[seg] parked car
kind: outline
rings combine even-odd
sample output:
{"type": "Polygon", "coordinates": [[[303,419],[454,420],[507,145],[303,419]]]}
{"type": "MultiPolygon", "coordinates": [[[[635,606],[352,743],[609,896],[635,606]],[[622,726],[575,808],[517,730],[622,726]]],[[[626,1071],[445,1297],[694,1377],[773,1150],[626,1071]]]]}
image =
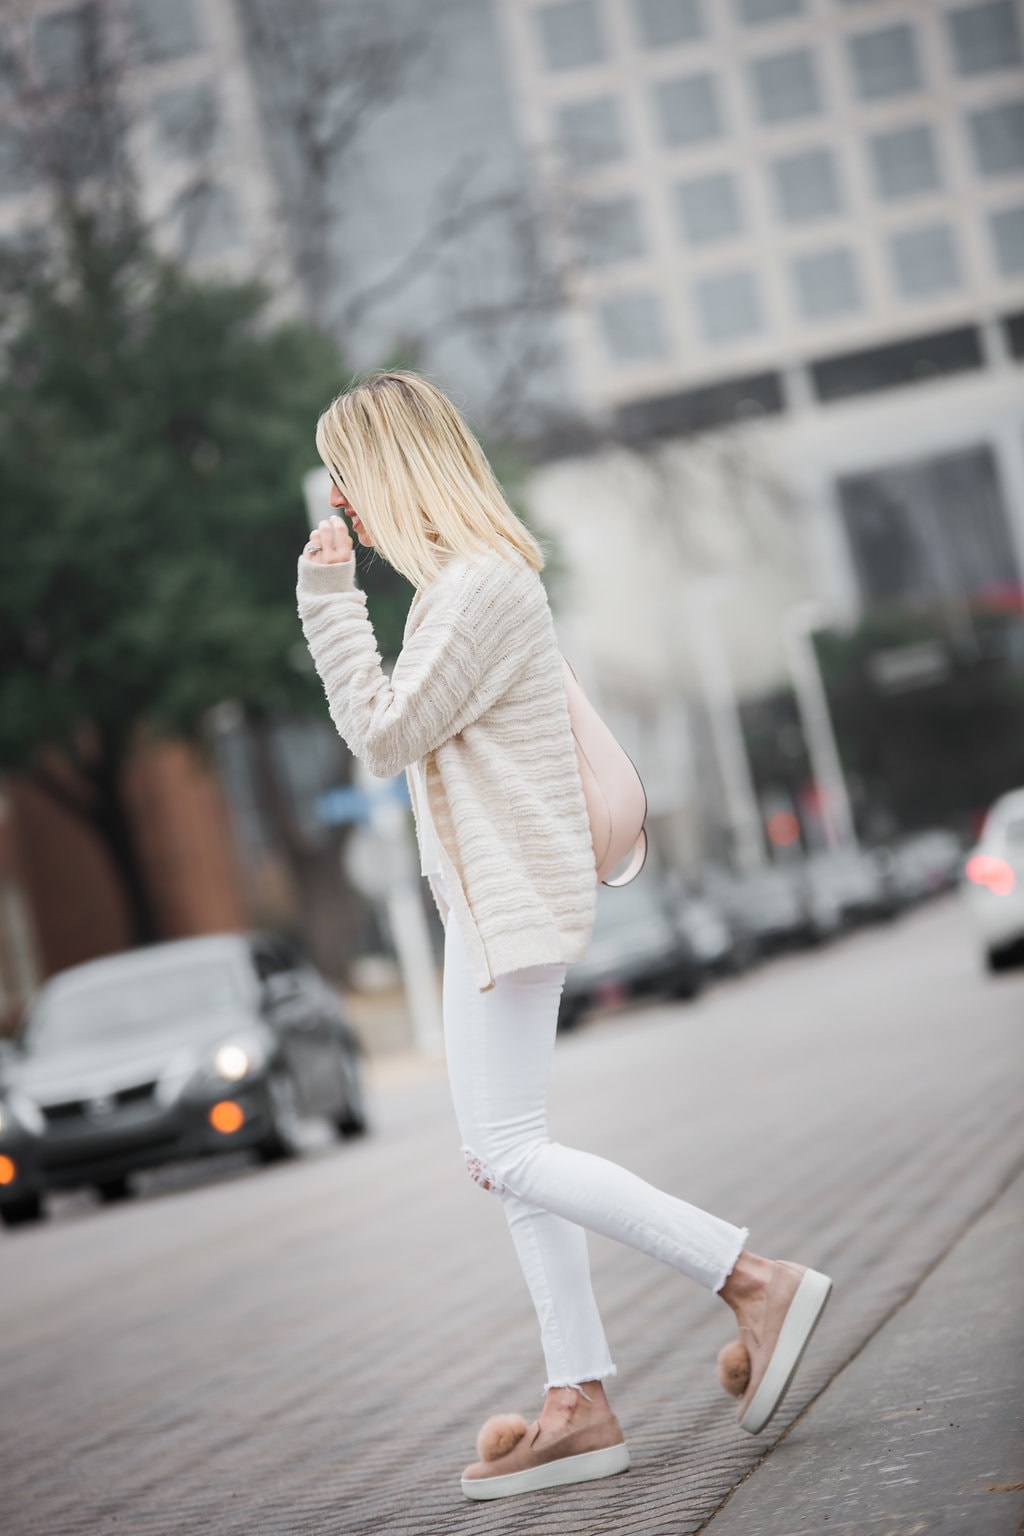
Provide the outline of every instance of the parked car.
{"type": "Polygon", "coordinates": [[[1024,958],[1024,789],[1018,789],[999,798],[990,809],[983,824],[979,840],[966,859],[962,889],[988,970],[999,971],[1024,958]]]}
{"type": "Polygon", "coordinates": [[[40,1138],[45,1126],[42,1114],[32,1101],[0,1083],[0,1220],[6,1227],[37,1219],[43,1214],[43,1187],[39,1159],[40,1138]]]}
{"type": "Polygon", "coordinates": [[[604,1004],[621,1002],[635,995],[658,994],[687,999],[696,996],[703,986],[702,968],[688,941],[670,915],[664,893],[654,879],[642,877],[620,888],[599,886],[594,926],[586,958],[568,967],[558,1014],[558,1029],[572,1029],[588,1009],[604,1004]]]}
{"type": "Polygon", "coordinates": [[[847,925],[880,920],[893,916],[898,909],[898,904],[878,862],[870,852],[854,848],[817,851],[807,857],[806,864],[808,879],[818,885],[833,901],[840,923],[847,925]]]}
{"type": "Polygon", "coordinates": [[[799,875],[773,864],[741,876],[718,866],[706,872],[708,888],[731,922],[750,935],[760,954],[769,954],[806,942],[809,935],[809,923],[807,897],[799,875]]]}
{"type": "Polygon", "coordinates": [[[682,931],[703,971],[710,976],[731,975],[745,968],[754,959],[755,947],[750,939],[738,926],[734,927],[718,903],[698,888],[675,876],[666,881],[666,900],[673,920],[682,931]]]}
{"type": "Polygon", "coordinates": [[[131,1194],[129,1177],[135,1170],[246,1147],[267,1162],[300,1151],[302,1122],[309,1117],[327,1118],[341,1137],[366,1130],[362,1074],[363,1048],[330,987],[285,938],[267,933],[213,935],[152,945],[75,966],[49,979],[30,1004],[18,1042],[18,1055],[5,1071],[1,1104],[5,1125],[33,1137],[40,1190],[92,1185],[105,1201],[131,1194]]]}

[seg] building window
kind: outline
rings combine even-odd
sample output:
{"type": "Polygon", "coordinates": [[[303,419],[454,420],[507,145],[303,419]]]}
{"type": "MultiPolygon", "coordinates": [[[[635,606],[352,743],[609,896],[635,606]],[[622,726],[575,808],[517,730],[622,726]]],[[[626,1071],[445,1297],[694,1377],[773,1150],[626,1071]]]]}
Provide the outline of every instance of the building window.
{"type": "Polygon", "coordinates": [[[734,271],[708,277],[695,284],[694,293],[701,332],[706,340],[717,343],[741,338],[757,332],[762,324],[758,294],[753,274],[746,271],[734,271]]]}
{"type": "Polygon", "coordinates": [[[675,190],[677,214],[681,231],[688,242],[694,245],[703,245],[732,237],[742,230],[742,221],[734,177],[727,173],[715,173],[679,183],[675,190]]]}
{"type": "Polygon", "coordinates": [[[644,290],[629,290],[607,296],[599,303],[598,312],[606,348],[614,360],[626,363],[656,360],[665,356],[667,350],[660,304],[656,295],[644,290]]]}
{"type": "Polygon", "coordinates": [[[751,69],[752,85],[759,118],[763,123],[774,124],[788,122],[819,113],[820,99],[814,58],[808,50],[799,49],[755,60],[751,69]]]}
{"type": "Polygon", "coordinates": [[[583,67],[603,61],[605,54],[594,0],[560,0],[560,3],[544,5],[535,14],[545,61],[548,69],[555,71],[583,67]]]}
{"type": "Polygon", "coordinates": [[[714,78],[706,73],[661,82],[656,86],[655,97],[663,141],[670,147],[690,145],[719,137],[723,131],[714,78]]]}
{"type": "Polygon", "coordinates": [[[738,19],[743,23],[750,26],[756,26],[804,14],[805,10],[805,0],[735,0],[738,19]]]}
{"type": "Polygon", "coordinates": [[[141,53],[146,62],[154,63],[187,55],[202,49],[202,40],[198,25],[194,0],[133,0],[134,23],[141,53]]]}
{"type": "Polygon", "coordinates": [[[185,260],[205,260],[217,257],[237,244],[240,238],[240,223],[234,199],[229,188],[218,184],[204,183],[189,190],[179,201],[178,212],[182,251],[185,260]]]}
{"type": "Polygon", "coordinates": [[[95,5],[83,5],[75,8],[42,15],[35,21],[34,38],[35,57],[41,80],[51,89],[69,89],[80,87],[97,78],[100,64],[98,18],[95,5]]]}
{"type": "Polygon", "coordinates": [[[848,43],[854,78],[859,96],[864,100],[880,100],[914,92],[921,88],[921,79],[917,56],[915,36],[911,26],[900,24],[850,38],[848,43]]]}
{"type": "Polygon", "coordinates": [[[1016,173],[1024,168],[1024,99],[1007,102],[969,114],[969,125],[977,168],[981,175],[990,177],[1016,173]]]}
{"type": "Polygon", "coordinates": [[[626,146],[621,124],[618,102],[613,97],[600,97],[566,104],[558,111],[557,124],[558,138],[565,161],[571,170],[579,172],[614,161],[624,155],[626,146]]]}
{"type": "Polygon", "coordinates": [[[577,245],[582,261],[589,266],[605,266],[645,255],[645,244],[637,201],[632,195],[611,199],[581,203],[574,209],[572,221],[577,245]]]}
{"type": "Polygon", "coordinates": [[[35,181],[27,142],[22,132],[13,124],[0,122],[0,198],[17,195],[30,190],[35,181]]]}
{"type": "Polygon", "coordinates": [[[806,318],[812,320],[828,319],[860,310],[862,301],[853,253],[844,247],[797,258],[793,264],[793,278],[800,312],[806,318]]]}
{"type": "Polygon", "coordinates": [[[829,150],[817,148],[779,158],[772,165],[779,216],[788,222],[806,222],[829,217],[839,212],[842,205],[833,156],[829,150]]]}
{"type": "Polygon", "coordinates": [[[217,103],[212,87],[204,83],[160,93],[151,102],[157,148],[162,157],[169,160],[186,160],[202,158],[214,149],[218,127],[217,103]]]}
{"type": "Polygon", "coordinates": [[[1017,276],[1024,272],[1024,206],[1000,210],[989,214],[990,231],[998,270],[1005,276],[1017,276]]]}
{"type": "Polygon", "coordinates": [[[699,0],[634,0],[634,12],[641,43],[648,48],[670,46],[695,40],[703,37],[705,29],[699,0]]]}
{"type": "Polygon", "coordinates": [[[890,253],[897,288],[904,297],[913,299],[930,297],[956,288],[960,282],[958,261],[952,231],[947,225],[933,225],[896,234],[890,237],[890,253]]]}
{"type": "Polygon", "coordinates": [[[841,479],[838,483],[839,500],[864,603],[868,607],[897,604],[924,606],[983,595],[987,589],[1018,585],[1020,577],[1012,547],[1005,502],[992,449],[985,445],[841,479]]]}
{"type": "Polygon", "coordinates": [[[968,6],[948,13],[946,19],[951,50],[957,72],[961,75],[973,75],[1017,67],[1022,61],[1022,49],[1019,23],[1011,0],[995,0],[995,2],[968,6]]]}
{"type": "Polygon", "coordinates": [[[922,123],[878,134],[869,141],[877,193],[882,200],[892,201],[929,193],[938,189],[941,181],[932,130],[922,123]]]}

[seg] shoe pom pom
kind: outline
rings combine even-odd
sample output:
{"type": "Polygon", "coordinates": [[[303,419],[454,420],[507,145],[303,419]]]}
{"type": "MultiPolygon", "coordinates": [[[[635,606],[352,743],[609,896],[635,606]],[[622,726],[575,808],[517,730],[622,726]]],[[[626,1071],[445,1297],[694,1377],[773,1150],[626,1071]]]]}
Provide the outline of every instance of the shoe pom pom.
{"type": "Polygon", "coordinates": [[[725,1391],[737,1397],[742,1397],[748,1386],[751,1374],[751,1360],[747,1346],[739,1339],[728,1342],[718,1353],[717,1362],[718,1379],[725,1391]]]}
{"type": "Polygon", "coordinates": [[[501,1414],[490,1417],[480,1429],[477,1440],[477,1454],[482,1461],[494,1461],[507,1454],[522,1439],[529,1427],[525,1419],[519,1414],[501,1414]]]}

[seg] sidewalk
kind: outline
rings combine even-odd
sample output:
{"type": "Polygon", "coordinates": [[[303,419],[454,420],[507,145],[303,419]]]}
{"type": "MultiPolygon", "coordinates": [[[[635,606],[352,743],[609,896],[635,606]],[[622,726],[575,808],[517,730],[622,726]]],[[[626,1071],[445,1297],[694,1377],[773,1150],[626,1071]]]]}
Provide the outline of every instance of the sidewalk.
{"type": "Polygon", "coordinates": [[[923,1281],[919,1289],[827,1387],[703,1529],[702,1536],[886,1536],[939,1536],[1017,1536],[1024,1527],[1024,1174],[1019,1174],[923,1281]]]}

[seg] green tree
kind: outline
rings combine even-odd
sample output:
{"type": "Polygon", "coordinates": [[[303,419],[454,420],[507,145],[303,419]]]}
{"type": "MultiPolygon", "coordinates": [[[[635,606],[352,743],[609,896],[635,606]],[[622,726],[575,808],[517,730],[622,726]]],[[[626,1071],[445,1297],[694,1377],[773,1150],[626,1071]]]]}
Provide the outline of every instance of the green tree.
{"type": "MultiPolygon", "coordinates": [[[[342,367],[334,344],[302,323],[267,323],[267,295],[252,285],[198,283],[124,231],[108,239],[90,216],[79,214],[68,225],[60,271],[36,270],[0,353],[0,524],[5,556],[0,572],[0,769],[19,771],[96,828],[125,882],[140,943],[158,935],[121,796],[123,768],[139,729],[200,742],[207,711],[222,700],[236,700],[257,728],[278,713],[323,713],[322,687],[309,668],[295,609],[295,567],[305,530],[299,480],[314,456],[312,433],[317,413],[338,387],[342,367]],[[78,771],[80,794],[49,773],[43,753],[59,747],[78,771]]],[[[375,622],[388,642],[399,632],[411,592],[373,572],[375,622]]]]}

